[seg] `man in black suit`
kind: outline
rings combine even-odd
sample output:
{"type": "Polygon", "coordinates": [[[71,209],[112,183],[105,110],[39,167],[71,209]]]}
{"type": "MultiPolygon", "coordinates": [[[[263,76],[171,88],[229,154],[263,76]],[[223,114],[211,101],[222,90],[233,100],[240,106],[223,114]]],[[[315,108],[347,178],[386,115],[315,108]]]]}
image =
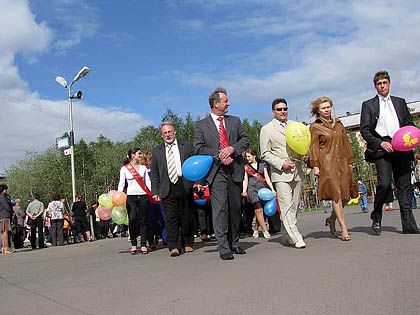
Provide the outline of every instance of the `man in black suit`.
{"type": "Polygon", "coordinates": [[[371,214],[372,224],[372,228],[377,235],[381,235],[382,207],[391,188],[391,178],[393,173],[394,180],[397,190],[397,198],[399,203],[401,216],[402,228],[403,233],[408,234],[419,234],[420,232],[416,224],[412,211],[411,199],[413,194],[413,188],[411,184],[411,167],[410,162],[414,159],[412,151],[406,152],[394,151],[390,142],[396,131],[401,127],[409,125],[413,125],[412,119],[407,107],[406,101],[402,98],[389,95],[390,85],[390,75],[385,71],[381,71],[375,74],[373,81],[378,94],[373,98],[362,103],[361,119],[360,123],[361,133],[367,143],[366,158],[367,162],[374,162],[376,166],[378,177],[378,181],[374,204],[374,209],[371,214]]]}
{"type": "Polygon", "coordinates": [[[193,186],[193,182],[189,181],[182,176],[182,163],[188,158],[193,155],[192,143],[177,140],[175,128],[171,122],[165,122],[161,124],[160,129],[164,143],[154,148],[152,154],[151,177],[152,191],[153,197],[157,202],[162,201],[165,211],[165,216],[168,248],[172,257],[179,256],[183,248],[186,253],[193,252],[194,233],[193,235],[194,218],[192,206],[193,186]]]}
{"type": "Polygon", "coordinates": [[[230,260],[234,258],[232,253],[239,254],[246,254],[245,250],[239,245],[239,228],[241,220],[241,200],[242,184],[244,177],[244,162],[241,154],[248,148],[250,141],[242,126],[240,119],[238,117],[226,115],[230,104],[226,90],[222,88],[217,88],[209,97],[209,103],[211,110],[211,114],[207,117],[197,122],[195,126],[194,145],[195,154],[215,156],[213,165],[207,176],[206,181],[210,185],[213,225],[216,238],[218,242],[218,248],[220,256],[223,260],[230,260]]]}

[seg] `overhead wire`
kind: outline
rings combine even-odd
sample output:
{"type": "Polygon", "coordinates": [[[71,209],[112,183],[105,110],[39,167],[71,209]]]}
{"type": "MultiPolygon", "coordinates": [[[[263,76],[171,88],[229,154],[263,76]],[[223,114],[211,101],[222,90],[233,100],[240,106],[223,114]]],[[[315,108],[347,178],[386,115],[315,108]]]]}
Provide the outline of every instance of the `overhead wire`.
{"type": "MultiPolygon", "coordinates": [[[[53,116],[54,117],[67,121],[68,121],[68,115],[63,114],[60,112],[40,106],[39,104],[35,104],[8,94],[0,91],[0,97],[2,96],[12,103],[23,106],[30,107],[36,110],[53,116]]],[[[129,138],[133,138],[133,135],[129,135],[118,130],[107,127],[100,126],[77,118],[73,120],[78,124],[94,130],[105,131],[112,134],[119,136],[127,137],[129,138]]],[[[117,111],[112,113],[118,113],[117,111]]]]}

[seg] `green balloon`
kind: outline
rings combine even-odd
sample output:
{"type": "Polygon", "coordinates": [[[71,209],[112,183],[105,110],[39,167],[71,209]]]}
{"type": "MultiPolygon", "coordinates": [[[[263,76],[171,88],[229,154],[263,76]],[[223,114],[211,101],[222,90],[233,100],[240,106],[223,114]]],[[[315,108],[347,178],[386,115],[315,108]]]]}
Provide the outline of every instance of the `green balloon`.
{"type": "Polygon", "coordinates": [[[113,204],[112,200],[112,196],[110,196],[107,194],[102,194],[98,199],[99,204],[103,207],[107,209],[112,208],[113,204]]]}
{"type": "Polygon", "coordinates": [[[125,208],[120,206],[116,207],[114,207],[112,211],[112,220],[117,224],[124,224],[126,220],[127,216],[127,212],[125,208]]]}

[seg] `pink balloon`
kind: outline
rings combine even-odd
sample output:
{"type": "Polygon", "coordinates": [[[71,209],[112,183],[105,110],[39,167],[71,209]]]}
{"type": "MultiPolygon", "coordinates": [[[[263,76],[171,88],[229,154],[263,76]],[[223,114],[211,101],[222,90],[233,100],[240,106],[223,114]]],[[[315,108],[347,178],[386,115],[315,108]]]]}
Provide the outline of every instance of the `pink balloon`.
{"type": "Polygon", "coordinates": [[[114,190],[110,190],[108,193],[109,196],[112,196],[118,191],[114,190]]]}
{"type": "Polygon", "coordinates": [[[101,206],[100,205],[97,209],[97,211],[98,215],[101,220],[110,220],[112,217],[112,208],[104,208],[101,206]]]}
{"type": "Polygon", "coordinates": [[[420,146],[420,129],[414,126],[404,126],[399,129],[394,135],[392,139],[391,143],[395,151],[409,151],[415,149],[419,144],[420,146]]]}

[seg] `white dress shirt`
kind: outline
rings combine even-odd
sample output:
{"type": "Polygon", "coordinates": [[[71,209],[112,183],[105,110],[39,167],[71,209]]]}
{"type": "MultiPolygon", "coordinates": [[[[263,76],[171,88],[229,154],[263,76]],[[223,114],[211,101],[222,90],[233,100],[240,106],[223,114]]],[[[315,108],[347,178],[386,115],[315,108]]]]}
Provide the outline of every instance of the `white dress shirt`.
{"type": "Polygon", "coordinates": [[[223,123],[225,127],[226,130],[226,124],[224,119],[223,116],[218,116],[213,113],[210,113],[211,116],[215,124],[218,131],[219,131],[219,127],[220,123],[218,120],[219,117],[222,117],[223,119],[223,123]]]}
{"type": "MultiPolygon", "coordinates": [[[[177,141],[177,139],[176,138],[172,144],[172,153],[173,153],[176,166],[176,169],[178,177],[181,177],[182,175],[182,168],[180,156],[179,147],[177,141]]],[[[168,164],[168,156],[169,144],[165,143],[165,146],[166,158],[168,164]]],[[[169,170],[169,165],[167,165],[167,166],[169,170]]]]}
{"type": "MultiPolygon", "coordinates": [[[[122,166],[120,173],[120,178],[118,186],[118,191],[123,191],[125,184],[126,179],[128,184],[127,189],[127,195],[145,195],[146,193],[137,182],[136,180],[130,172],[125,166],[122,166]]],[[[151,184],[150,179],[147,173],[148,171],[146,166],[140,164],[134,166],[137,171],[140,175],[148,188],[151,189],[151,184]]]]}
{"type": "Polygon", "coordinates": [[[383,137],[388,136],[392,138],[397,130],[400,128],[398,117],[391,99],[389,95],[385,97],[378,95],[379,99],[379,116],[376,128],[375,129],[376,132],[383,137]]]}

